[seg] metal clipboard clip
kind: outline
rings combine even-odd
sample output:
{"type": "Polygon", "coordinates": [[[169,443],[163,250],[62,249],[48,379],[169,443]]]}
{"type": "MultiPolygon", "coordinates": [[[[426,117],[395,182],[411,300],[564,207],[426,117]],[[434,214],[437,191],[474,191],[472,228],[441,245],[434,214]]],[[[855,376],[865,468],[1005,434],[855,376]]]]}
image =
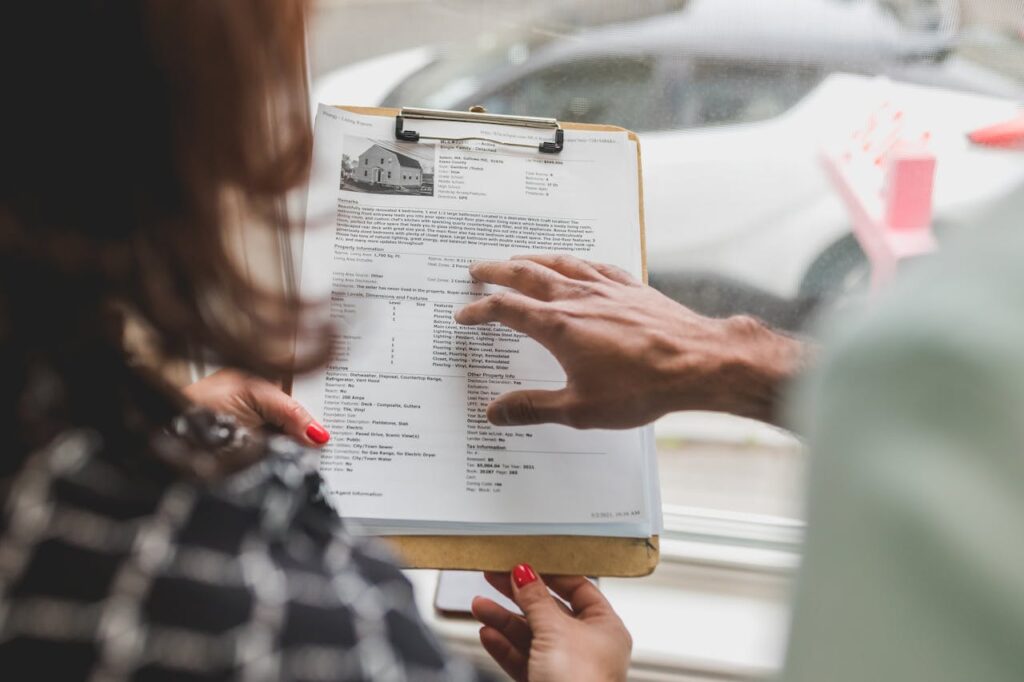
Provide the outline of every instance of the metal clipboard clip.
{"type": "Polygon", "coordinates": [[[395,139],[408,142],[417,142],[422,140],[483,141],[509,146],[536,149],[543,153],[560,153],[564,145],[564,133],[558,121],[553,118],[534,117],[510,115],[489,114],[481,107],[475,106],[466,112],[404,107],[396,117],[395,128],[395,139]],[[417,131],[405,129],[406,121],[423,120],[469,122],[553,130],[554,141],[542,142],[537,145],[530,143],[517,143],[473,136],[457,138],[420,135],[417,131]]]}

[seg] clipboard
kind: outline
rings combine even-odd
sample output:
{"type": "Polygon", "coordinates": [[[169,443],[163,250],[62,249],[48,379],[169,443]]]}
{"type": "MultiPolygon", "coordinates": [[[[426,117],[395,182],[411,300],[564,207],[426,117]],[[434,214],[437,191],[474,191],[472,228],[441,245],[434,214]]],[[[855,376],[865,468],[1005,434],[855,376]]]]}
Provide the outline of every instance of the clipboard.
{"type": "MultiPolygon", "coordinates": [[[[392,547],[403,567],[450,570],[509,571],[519,563],[528,562],[541,573],[617,577],[640,577],[653,572],[660,558],[659,537],[635,538],[562,535],[388,535],[378,537],[392,547]]],[[[416,120],[444,120],[551,129],[552,139],[537,146],[513,144],[537,149],[540,153],[557,154],[565,147],[564,130],[626,132],[629,139],[637,143],[638,205],[643,280],[647,282],[646,240],[644,222],[642,171],[639,140],[634,132],[612,125],[560,122],[555,119],[491,114],[476,106],[465,112],[426,109],[335,106],[355,114],[395,118],[395,140],[414,143],[422,139],[432,139],[418,134],[413,128],[416,120]]],[[[506,146],[513,143],[496,140],[485,140],[506,146]]]]}

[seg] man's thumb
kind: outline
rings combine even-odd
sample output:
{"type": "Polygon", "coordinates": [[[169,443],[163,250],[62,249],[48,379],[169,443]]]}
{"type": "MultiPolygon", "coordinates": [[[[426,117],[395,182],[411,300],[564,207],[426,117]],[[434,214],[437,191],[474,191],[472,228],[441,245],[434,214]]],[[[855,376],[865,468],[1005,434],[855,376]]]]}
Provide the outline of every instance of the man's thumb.
{"type": "Polygon", "coordinates": [[[530,425],[545,423],[564,423],[565,415],[565,389],[556,391],[540,390],[530,390],[514,391],[500,395],[487,406],[487,418],[493,424],[500,426],[530,425]]]}
{"type": "Polygon", "coordinates": [[[538,629],[550,624],[556,619],[564,615],[545,585],[543,581],[529,564],[519,564],[512,570],[512,584],[513,598],[524,614],[532,631],[536,634],[538,629]]]}

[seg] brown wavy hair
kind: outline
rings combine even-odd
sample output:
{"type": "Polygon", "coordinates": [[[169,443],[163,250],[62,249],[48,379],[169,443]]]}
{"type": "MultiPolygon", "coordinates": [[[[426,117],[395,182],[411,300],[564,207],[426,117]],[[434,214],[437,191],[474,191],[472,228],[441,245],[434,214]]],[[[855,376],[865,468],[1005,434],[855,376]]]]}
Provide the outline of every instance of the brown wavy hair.
{"type": "Polygon", "coordinates": [[[306,7],[302,0],[75,0],[74,2],[7,2],[0,16],[7,37],[2,41],[5,99],[2,116],[4,180],[0,187],[0,346],[4,373],[0,422],[27,433],[26,444],[45,438],[55,423],[107,421],[112,429],[126,423],[126,404],[144,422],[157,422],[180,405],[171,391],[147,391],[120,349],[120,310],[148,325],[163,357],[184,358],[199,351],[210,361],[271,376],[324,363],[330,342],[327,332],[303,324],[305,306],[280,292],[260,288],[241,272],[227,243],[232,228],[279,230],[286,226],[282,200],[306,179],[312,151],[304,39],[306,7]],[[30,389],[48,383],[61,386],[40,397],[30,389]],[[294,359],[291,352],[297,334],[307,352],[294,359]]]}

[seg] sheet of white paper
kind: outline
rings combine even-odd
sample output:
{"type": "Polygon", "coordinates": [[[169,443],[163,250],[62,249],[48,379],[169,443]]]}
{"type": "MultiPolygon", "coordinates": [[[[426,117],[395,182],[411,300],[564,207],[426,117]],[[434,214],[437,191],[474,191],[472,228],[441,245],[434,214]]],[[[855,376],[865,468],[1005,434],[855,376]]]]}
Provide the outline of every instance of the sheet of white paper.
{"type": "MultiPolygon", "coordinates": [[[[325,372],[297,379],[293,394],[323,419],[333,438],[322,454],[321,465],[333,501],[343,515],[402,532],[403,522],[428,532],[432,524],[497,524],[494,532],[551,532],[539,524],[589,524],[603,529],[622,523],[624,535],[648,535],[652,526],[651,465],[644,431],[579,431],[560,426],[494,428],[485,419],[486,403],[504,391],[527,388],[558,389],[565,377],[550,353],[529,338],[495,324],[466,329],[453,322],[455,309],[494,289],[472,282],[466,267],[474,260],[504,259],[515,254],[560,251],[617,265],[639,276],[641,268],[635,146],[624,133],[566,131],[564,151],[556,156],[490,144],[398,143],[393,138],[393,120],[319,107],[301,274],[301,294],[308,299],[330,299],[328,314],[342,329],[337,357],[325,372]]],[[[481,136],[544,140],[551,132],[480,125],[481,136]]],[[[416,122],[422,134],[449,134],[442,123],[416,122]]]]}

